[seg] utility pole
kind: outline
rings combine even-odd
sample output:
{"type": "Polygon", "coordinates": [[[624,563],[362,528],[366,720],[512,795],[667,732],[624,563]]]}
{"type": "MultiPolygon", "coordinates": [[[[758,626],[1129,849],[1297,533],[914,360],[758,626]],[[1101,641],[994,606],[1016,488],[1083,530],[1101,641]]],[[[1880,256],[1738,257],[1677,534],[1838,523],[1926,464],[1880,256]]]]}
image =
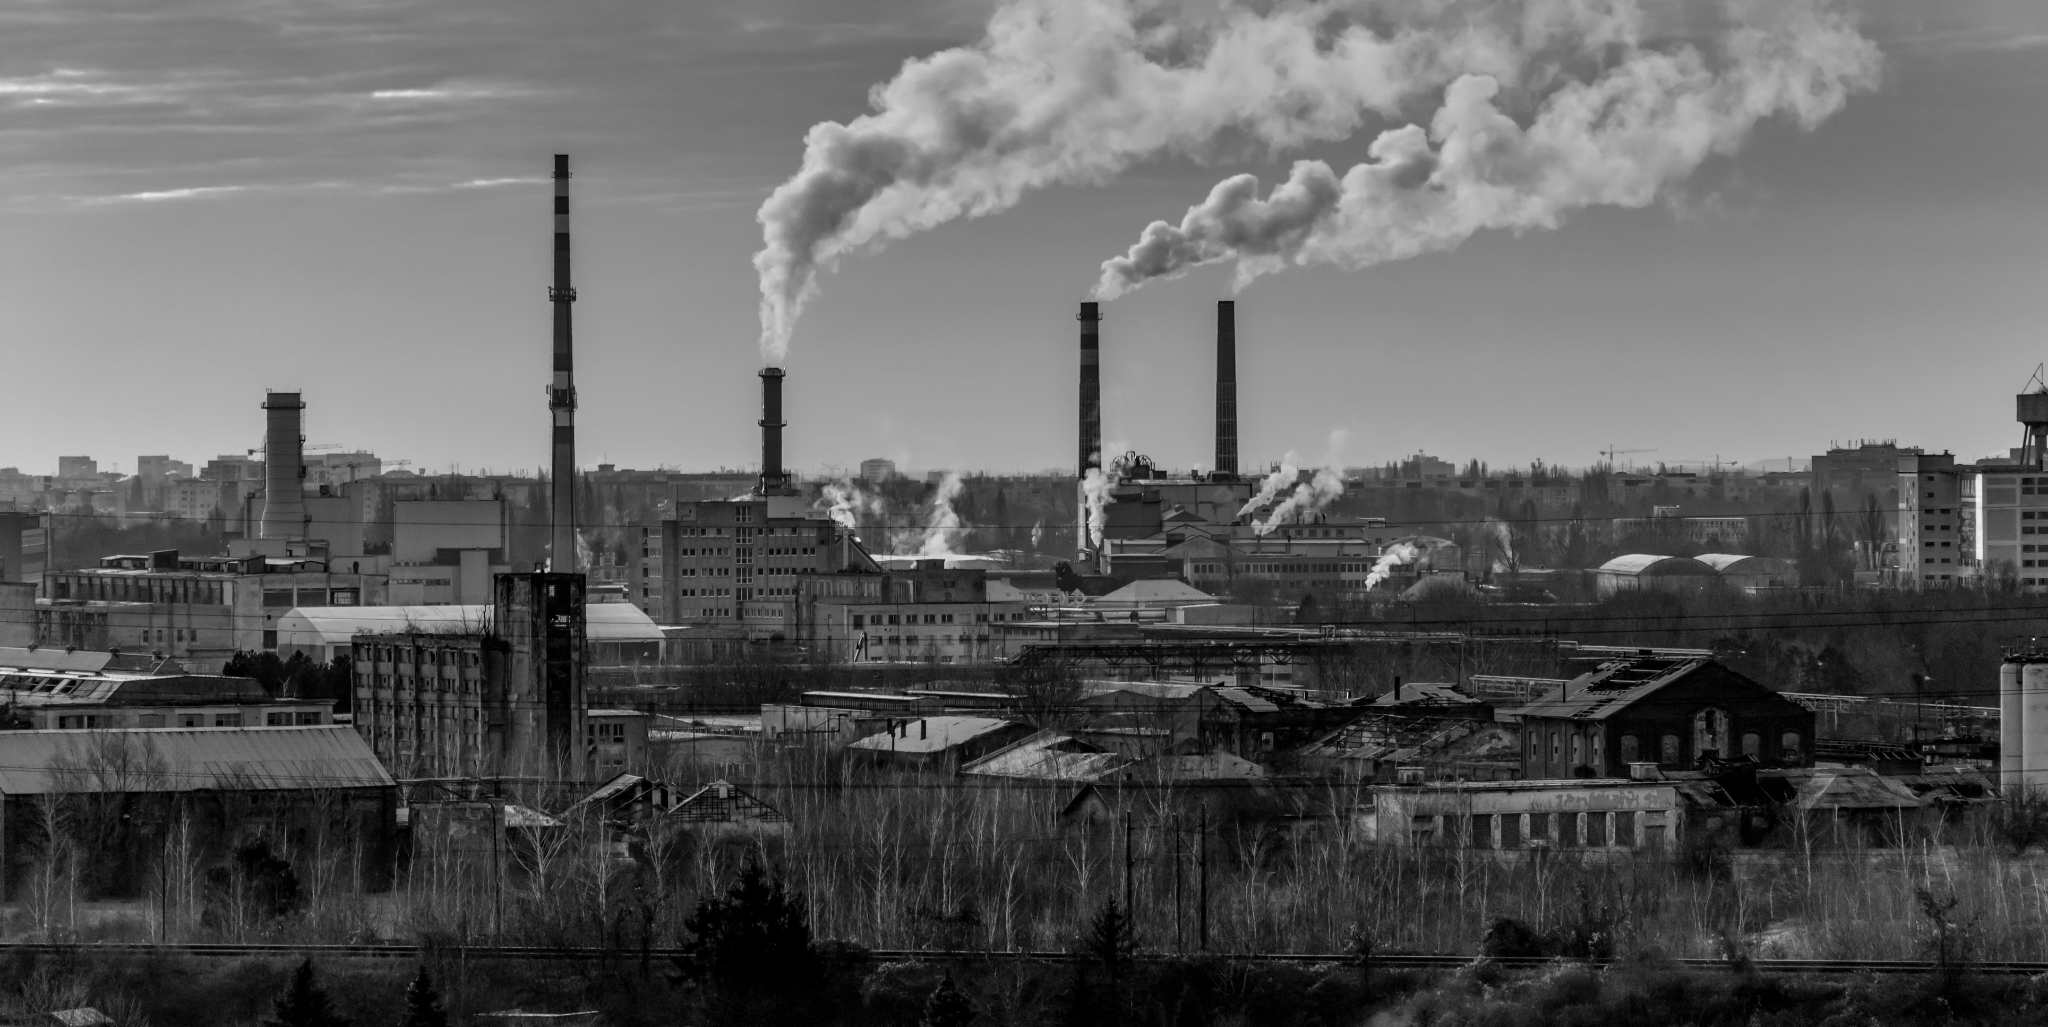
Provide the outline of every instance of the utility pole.
{"type": "Polygon", "coordinates": [[[1132,846],[1132,814],[1127,810],[1123,815],[1125,859],[1124,864],[1124,913],[1127,924],[1132,923],[1134,890],[1133,879],[1134,862],[1132,846]]]}
{"type": "Polygon", "coordinates": [[[1200,950],[1206,952],[1208,948],[1208,921],[1206,859],[1207,845],[1207,835],[1206,830],[1207,818],[1206,801],[1200,809],[1200,826],[1197,839],[1198,895],[1198,944],[1200,950]]]}
{"type": "Polygon", "coordinates": [[[1174,838],[1174,849],[1173,860],[1174,872],[1173,879],[1175,942],[1175,952],[1179,953],[1184,951],[1182,876],[1182,842],[1181,815],[1175,812],[1172,819],[1174,838]]]}

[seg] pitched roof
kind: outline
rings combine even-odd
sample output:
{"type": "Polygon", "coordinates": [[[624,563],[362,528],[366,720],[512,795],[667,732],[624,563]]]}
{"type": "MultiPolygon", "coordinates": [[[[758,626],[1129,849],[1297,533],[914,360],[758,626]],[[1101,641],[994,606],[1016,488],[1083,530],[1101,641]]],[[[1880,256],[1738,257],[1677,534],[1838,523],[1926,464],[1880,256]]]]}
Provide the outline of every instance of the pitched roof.
{"type": "Polygon", "coordinates": [[[995,751],[962,767],[959,773],[969,776],[1039,780],[1090,781],[1114,771],[1122,761],[1118,755],[1069,735],[1048,730],[1039,732],[995,751]]]}
{"type": "Polygon", "coordinates": [[[1459,691],[1453,683],[1409,682],[1374,698],[1368,705],[1375,707],[1467,707],[1482,703],[1482,700],[1459,691]]]}
{"type": "Polygon", "coordinates": [[[1225,702],[1235,705],[1249,712],[1260,713],[1280,712],[1284,709],[1313,709],[1322,708],[1323,704],[1284,691],[1256,686],[1205,686],[1206,690],[1212,693],[1225,702]]]}
{"type": "Polygon", "coordinates": [[[789,818],[778,809],[725,780],[720,778],[682,800],[662,816],[666,819],[690,823],[726,823],[746,821],[765,823],[787,823],[789,818]]]}
{"type": "Polygon", "coordinates": [[[0,794],[19,795],[206,790],[239,791],[391,787],[396,784],[356,730],[344,724],[295,727],[0,731],[0,794]]]}
{"type": "Polygon", "coordinates": [[[1138,579],[1100,597],[1098,602],[1109,603],[1129,602],[1140,603],[1212,603],[1216,601],[1215,597],[1176,579],[1138,579]]]}
{"type": "Polygon", "coordinates": [[[965,716],[936,716],[902,722],[896,730],[866,737],[851,743],[849,747],[863,750],[904,753],[938,753],[980,737],[1019,726],[1015,722],[1003,719],[965,716]]]}
{"type": "Polygon", "coordinates": [[[1657,656],[1630,657],[1603,663],[1593,671],[1575,678],[1561,689],[1511,713],[1519,716],[1559,719],[1599,720],[1604,719],[1712,662],[1710,658],[1657,656]]]}

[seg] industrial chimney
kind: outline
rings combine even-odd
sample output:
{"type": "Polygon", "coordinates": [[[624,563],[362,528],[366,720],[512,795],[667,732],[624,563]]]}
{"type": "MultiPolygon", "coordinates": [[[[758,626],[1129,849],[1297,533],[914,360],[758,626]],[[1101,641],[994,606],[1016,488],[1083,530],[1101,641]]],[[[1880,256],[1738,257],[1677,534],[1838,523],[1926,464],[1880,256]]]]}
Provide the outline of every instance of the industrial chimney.
{"type": "Polygon", "coordinates": [[[762,456],[758,491],[762,496],[790,494],[789,476],[783,466],[782,433],[785,423],[782,418],[782,387],[785,373],[781,368],[769,367],[758,372],[762,382],[762,419],[758,422],[762,430],[762,456]]]}
{"type": "Polygon", "coordinates": [[[1077,474],[1085,478],[1090,467],[1102,467],[1099,360],[1099,304],[1094,301],[1081,302],[1078,318],[1080,322],[1079,456],[1077,474]]]}
{"type": "Polygon", "coordinates": [[[1225,300],[1217,302],[1215,450],[1214,477],[1221,480],[1235,479],[1238,472],[1238,449],[1234,301],[1225,300]]]}
{"type": "Polygon", "coordinates": [[[574,415],[576,399],[573,377],[572,305],[577,297],[571,282],[568,155],[558,153],[554,158],[554,280],[548,292],[553,306],[553,364],[549,398],[552,426],[552,517],[550,569],[559,572],[576,572],[575,498],[576,470],[574,446],[574,415]]]}
{"type": "Polygon", "coordinates": [[[265,504],[260,523],[260,539],[281,539],[304,538],[306,512],[302,494],[303,458],[302,413],[304,405],[298,392],[268,392],[263,407],[266,411],[265,466],[265,504]]]}

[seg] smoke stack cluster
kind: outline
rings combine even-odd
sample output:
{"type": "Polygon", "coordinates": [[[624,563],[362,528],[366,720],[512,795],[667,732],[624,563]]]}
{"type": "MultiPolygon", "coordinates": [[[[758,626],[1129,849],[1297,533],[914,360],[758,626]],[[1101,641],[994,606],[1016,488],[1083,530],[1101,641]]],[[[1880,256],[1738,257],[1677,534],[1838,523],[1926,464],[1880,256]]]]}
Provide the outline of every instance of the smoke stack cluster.
{"type": "Polygon", "coordinates": [[[574,446],[574,414],[576,403],[573,373],[572,305],[577,296],[571,282],[568,155],[558,154],[554,156],[554,279],[549,291],[553,312],[553,366],[549,395],[552,429],[552,490],[551,571],[575,573],[577,550],[574,505],[576,469],[574,446]]]}
{"type": "Polygon", "coordinates": [[[1100,313],[1098,301],[1081,302],[1078,318],[1080,323],[1079,450],[1076,474],[1085,477],[1090,467],[1101,467],[1101,431],[1099,353],[1099,333],[1100,313]]]}
{"type": "Polygon", "coordinates": [[[782,416],[782,388],[785,371],[776,367],[768,367],[758,372],[762,382],[762,418],[759,422],[762,432],[762,452],[759,490],[762,495],[787,494],[789,485],[789,476],[783,466],[782,431],[785,426],[782,416]]]}
{"type": "Polygon", "coordinates": [[[302,493],[303,457],[302,412],[304,408],[300,392],[268,392],[263,407],[266,411],[265,468],[265,504],[260,524],[260,537],[264,539],[287,539],[303,537],[306,514],[302,493]]]}
{"type": "Polygon", "coordinates": [[[1238,471],[1238,446],[1234,301],[1226,300],[1217,302],[1216,363],[1215,462],[1213,469],[1217,478],[1226,480],[1236,478],[1238,471]]]}

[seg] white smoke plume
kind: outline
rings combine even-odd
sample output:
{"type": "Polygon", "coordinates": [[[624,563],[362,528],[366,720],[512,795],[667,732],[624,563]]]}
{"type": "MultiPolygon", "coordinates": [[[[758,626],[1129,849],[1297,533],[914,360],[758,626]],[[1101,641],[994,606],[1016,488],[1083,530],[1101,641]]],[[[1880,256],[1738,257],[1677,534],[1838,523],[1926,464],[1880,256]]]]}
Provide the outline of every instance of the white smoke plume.
{"type": "Polygon", "coordinates": [[[955,546],[968,530],[953,505],[965,487],[958,472],[946,471],[930,503],[930,508],[914,555],[929,558],[960,556],[955,546]]]}
{"type": "Polygon", "coordinates": [[[1315,471],[1309,481],[1300,483],[1282,502],[1276,505],[1265,521],[1255,523],[1255,533],[1263,537],[1281,524],[1309,522],[1329,504],[1341,496],[1343,491],[1343,480],[1338,472],[1330,468],[1320,468],[1315,471]]]}
{"type": "Polygon", "coordinates": [[[1141,160],[1171,153],[1201,160],[1289,151],[1315,142],[1341,140],[1464,74],[1483,74],[1505,84],[1547,81],[1560,68],[1616,46],[1634,47],[1645,22],[1635,0],[1508,0],[1487,4],[1435,0],[1369,5],[1353,0],[1314,0],[1216,8],[1165,0],[1001,0],[980,41],[906,62],[895,78],[869,91],[870,113],[810,128],[799,173],[774,191],[757,213],[765,244],[753,259],[760,278],[762,359],[780,365],[800,311],[818,292],[817,276],[843,258],[954,220],[1005,211],[1033,190],[1056,184],[1102,183],[1141,160]]]}
{"type": "Polygon", "coordinates": [[[1364,581],[1363,586],[1368,592],[1389,577],[1396,566],[1416,559],[1420,554],[1420,550],[1415,544],[1403,542],[1388,547],[1378,559],[1364,581]]]}
{"type": "Polygon", "coordinates": [[[822,485],[820,499],[814,504],[814,508],[823,509],[831,520],[842,528],[858,537],[867,532],[887,531],[888,513],[883,498],[866,490],[858,480],[849,477],[822,485]]]}
{"type": "Polygon", "coordinates": [[[1044,533],[1044,522],[1042,517],[1034,523],[1030,533],[1030,544],[1033,550],[1037,550],[1041,545],[1044,533]]]}
{"type": "Polygon", "coordinates": [[[1488,518],[1486,528],[1492,533],[1503,558],[1498,569],[1512,573],[1520,569],[1520,555],[1518,550],[1516,537],[1511,526],[1504,521],[1494,518],[1488,518]]]}
{"type": "Polygon", "coordinates": [[[1667,193],[1711,156],[1733,154],[1760,120],[1782,114],[1809,131],[1842,107],[1852,93],[1876,86],[1882,56],[1828,0],[1731,4],[1729,22],[1712,56],[1688,44],[1660,50],[1630,43],[1625,57],[1588,81],[1560,76],[1524,126],[1500,110],[1505,83],[1484,73],[1461,76],[1449,85],[1428,129],[1412,124],[1382,132],[1369,147],[1370,159],[1340,176],[1322,161],[1297,161],[1288,179],[1261,200],[1253,175],[1226,178],[1177,225],[1154,221],[1125,255],[1105,261],[1095,294],[1110,299],[1151,280],[1174,277],[1198,266],[1234,260],[1237,286],[1290,265],[1328,264],[1351,270],[1453,247],[1481,229],[1555,229],[1570,213],[1594,205],[1643,208],[1667,193]]]}
{"type": "Polygon", "coordinates": [[[1097,467],[1089,467],[1081,482],[1082,493],[1086,511],[1086,528],[1091,549],[1099,552],[1103,546],[1105,534],[1106,510],[1113,481],[1097,467]]]}
{"type": "Polygon", "coordinates": [[[1263,480],[1259,489],[1238,512],[1237,516],[1241,518],[1252,513],[1278,497],[1282,491],[1296,484],[1299,478],[1298,455],[1290,450],[1285,455],[1279,465],[1263,480]]]}

